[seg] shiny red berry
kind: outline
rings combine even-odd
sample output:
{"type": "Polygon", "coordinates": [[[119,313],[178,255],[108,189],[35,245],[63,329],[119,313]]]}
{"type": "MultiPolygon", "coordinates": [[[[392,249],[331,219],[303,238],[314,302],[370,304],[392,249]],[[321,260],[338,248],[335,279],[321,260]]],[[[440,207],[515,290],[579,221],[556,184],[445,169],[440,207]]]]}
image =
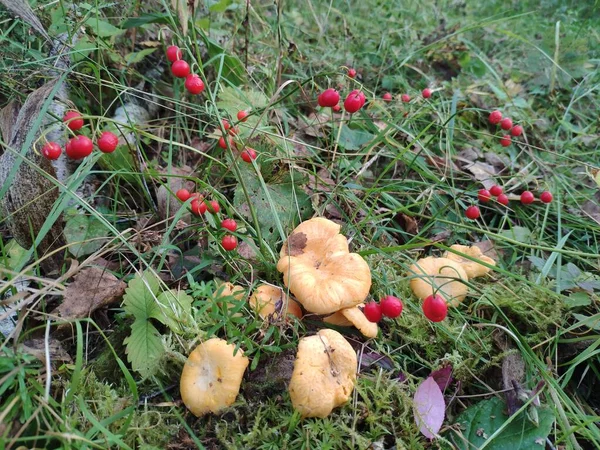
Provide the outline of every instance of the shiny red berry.
{"type": "Polygon", "coordinates": [[[356,70],[352,68],[350,68],[347,73],[350,78],[355,78],[357,74],[356,70]]]}
{"type": "Polygon", "coordinates": [[[79,112],[75,111],[69,111],[64,115],[63,120],[67,125],[67,127],[73,131],[76,131],[82,128],[84,124],[83,118],[79,112]]]}
{"type": "Polygon", "coordinates": [[[221,223],[221,227],[226,229],[234,233],[237,229],[237,222],[233,219],[229,218],[225,218],[221,223]]]}
{"type": "Polygon", "coordinates": [[[339,112],[341,110],[341,106],[338,104],[336,105],[332,108],[333,112],[339,112]]]}
{"type": "Polygon", "coordinates": [[[241,111],[238,111],[237,116],[238,121],[242,122],[246,122],[249,115],[247,111],[243,110],[239,110],[241,111]]]}
{"type": "Polygon", "coordinates": [[[344,107],[346,111],[352,114],[356,112],[361,109],[365,102],[365,98],[363,94],[359,91],[352,91],[347,97],[344,102],[344,107]]]}
{"type": "Polygon", "coordinates": [[[443,297],[439,295],[430,295],[424,299],[422,306],[423,313],[427,318],[433,322],[440,322],[444,320],[447,316],[448,308],[447,304],[443,297]]]}
{"type": "Polygon", "coordinates": [[[502,194],[503,193],[503,189],[502,187],[498,185],[495,185],[491,187],[489,191],[491,194],[492,195],[496,197],[502,194]]]}
{"type": "Polygon", "coordinates": [[[183,202],[186,202],[191,196],[190,192],[186,189],[179,189],[176,193],[177,198],[183,202]]]}
{"type": "Polygon", "coordinates": [[[190,74],[186,76],[184,84],[185,88],[192,94],[197,95],[203,92],[204,88],[204,84],[201,78],[196,74],[190,74]]]}
{"type": "Polygon", "coordinates": [[[381,313],[385,316],[389,318],[396,318],[400,316],[403,309],[403,305],[401,300],[394,296],[388,295],[380,300],[380,305],[381,313]]]}
{"type": "Polygon", "coordinates": [[[257,155],[256,151],[252,148],[248,147],[241,153],[241,156],[242,160],[248,163],[250,163],[252,160],[256,159],[257,155]]]}
{"type": "Polygon", "coordinates": [[[470,206],[466,209],[465,214],[468,219],[475,220],[479,218],[480,216],[480,211],[478,207],[473,205],[474,206],[470,206]]]}
{"type": "Polygon", "coordinates": [[[529,191],[525,191],[521,194],[520,199],[521,203],[525,205],[530,204],[534,202],[535,198],[533,193],[529,191]]]}
{"type": "Polygon", "coordinates": [[[228,120],[226,119],[222,119],[221,124],[222,122],[222,125],[226,132],[228,130],[231,126],[228,120]]]}
{"type": "Polygon", "coordinates": [[[510,146],[511,142],[511,136],[509,135],[505,135],[500,139],[500,143],[503,147],[507,147],[510,146]]]}
{"type": "Polygon", "coordinates": [[[229,235],[224,235],[221,241],[221,244],[224,250],[228,251],[232,251],[233,250],[237,247],[238,243],[237,239],[235,236],[229,235]]]}
{"type": "Polygon", "coordinates": [[[387,102],[391,102],[392,101],[392,97],[391,93],[387,92],[383,94],[382,99],[387,102]]]}
{"type": "Polygon", "coordinates": [[[429,88],[424,88],[422,92],[422,96],[426,99],[427,99],[431,98],[432,94],[432,90],[429,88]]]}
{"type": "Polygon", "coordinates": [[[405,103],[411,102],[410,101],[411,99],[409,95],[407,94],[402,94],[401,97],[401,101],[405,103]]]}
{"type": "Polygon", "coordinates": [[[478,197],[479,201],[484,202],[484,203],[489,201],[491,198],[491,192],[486,189],[482,189],[478,191],[478,197]]]}
{"type": "Polygon", "coordinates": [[[340,99],[339,93],[333,88],[329,88],[322,92],[318,97],[318,102],[319,106],[324,107],[332,107],[338,104],[340,99]]]}
{"type": "Polygon", "coordinates": [[[58,159],[62,152],[61,148],[59,144],[55,142],[48,142],[42,147],[41,152],[44,157],[50,160],[54,160],[58,159]]]}
{"type": "Polygon", "coordinates": [[[523,131],[523,127],[519,125],[514,125],[516,126],[513,126],[510,132],[511,135],[515,137],[522,135],[523,131]]]}
{"type": "Polygon", "coordinates": [[[215,214],[219,212],[220,210],[220,206],[217,200],[211,200],[208,204],[208,212],[212,214],[215,214]]]}
{"type": "Polygon", "coordinates": [[[509,204],[509,200],[506,194],[501,194],[497,196],[497,202],[505,206],[506,206],[509,204]]]}
{"type": "Polygon", "coordinates": [[[489,114],[489,119],[488,119],[490,124],[496,125],[501,122],[502,118],[502,114],[500,111],[496,110],[489,114]]]}
{"type": "Polygon", "coordinates": [[[178,78],[183,78],[187,77],[190,73],[190,67],[188,63],[186,61],[182,60],[178,60],[172,63],[171,70],[173,75],[178,78]]]}
{"type": "Polygon", "coordinates": [[[509,130],[513,127],[513,123],[511,119],[507,117],[506,117],[501,120],[500,125],[503,130],[509,130]]]}
{"type": "Polygon", "coordinates": [[[166,53],[167,59],[172,63],[180,59],[182,59],[182,52],[181,50],[178,46],[172,45],[167,48],[166,53]]]}
{"type": "Polygon", "coordinates": [[[544,203],[551,203],[553,199],[553,197],[552,193],[548,191],[543,191],[540,196],[540,200],[544,203]]]}
{"type": "Polygon", "coordinates": [[[207,206],[203,199],[197,198],[191,201],[191,212],[197,216],[203,215],[207,210],[207,206]]]}
{"type": "Polygon", "coordinates": [[[363,312],[366,318],[371,322],[376,323],[380,321],[382,317],[382,312],[381,308],[379,304],[375,302],[370,302],[364,305],[363,312]]]}
{"type": "Polygon", "coordinates": [[[234,142],[232,138],[230,137],[229,136],[226,143],[224,136],[221,136],[218,141],[218,146],[224,149],[227,149],[227,142],[228,142],[230,147],[232,147],[234,146],[234,142]]]}
{"type": "Polygon", "coordinates": [[[118,137],[113,133],[109,131],[103,131],[97,141],[98,148],[104,153],[111,153],[117,148],[119,141],[118,137]]]}
{"type": "Polygon", "coordinates": [[[86,136],[80,135],[71,139],[66,147],[66,153],[69,158],[76,159],[81,159],[88,156],[92,153],[93,147],[93,141],[86,136]]]}

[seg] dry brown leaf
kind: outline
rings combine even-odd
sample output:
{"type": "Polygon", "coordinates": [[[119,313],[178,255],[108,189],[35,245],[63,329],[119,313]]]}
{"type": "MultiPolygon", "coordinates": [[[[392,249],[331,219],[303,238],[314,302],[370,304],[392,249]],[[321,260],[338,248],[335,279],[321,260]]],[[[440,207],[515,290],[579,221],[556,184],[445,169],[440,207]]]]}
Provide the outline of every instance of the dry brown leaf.
{"type": "Polygon", "coordinates": [[[8,142],[12,135],[14,126],[16,122],[21,106],[18,102],[13,100],[3,108],[0,111],[0,136],[4,142],[8,142]]]}
{"type": "Polygon", "coordinates": [[[493,242],[489,240],[477,242],[472,245],[479,248],[483,255],[487,256],[497,262],[499,260],[499,256],[497,251],[493,242]]]}
{"type": "Polygon", "coordinates": [[[0,3],[4,4],[11,12],[19,17],[27,23],[40,34],[46,39],[50,41],[51,39],[30,6],[29,3],[23,0],[0,0],[0,3]]]}
{"type": "Polygon", "coordinates": [[[597,192],[594,196],[594,198],[587,201],[582,205],[582,211],[585,215],[593,220],[599,224],[600,224],[600,192],[597,192]]]}
{"type": "MultiPolygon", "coordinates": [[[[193,191],[195,186],[194,182],[183,178],[193,176],[193,171],[189,166],[185,166],[182,168],[172,167],[168,177],[167,182],[169,189],[164,185],[161,185],[156,191],[159,216],[161,220],[171,217],[180,209],[182,205],[175,195],[172,195],[169,190],[174,193],[183,188],[193,191]]],[[[182,217],[184,221],[189,223],[190,214],[188,212],[182,217]]]]}
{"type": "Polygon", "coordinates": [[[453,162],[445,158],[434,155],[425,155],[425,159],[429,165],[435,167],[444,173],[448,173],[450,171],[459,172],[460,170],[453,162]]]}
{"type": "Polygon", "coordinates": [[[476,180],[481,182],[486,189],[490,188],[496,184],[494,177],[497,173],[496,169],[492,165],[480,162],[475,162],[465,167],[465,170],[471,172],[476,180]]]}
{"type": "Polygon", "coordinates": [[[403,230],[410,234],[414,235],[418,234],[419,230],[418,223],[414,218],[403,213],[396,214],[395,220],[399,223],[403,230]]]}
{"type": "Polygon", "coordinates": [[[304,249],[307,244],[307,237],[305,233],[299,232],[301,233],[294,233],[290,235],[287,241],[284,245],[287,254],[291,256],[296,256],[300,255],[304,253],[304,249]]]}
{"type": "Polygon", "coordinates": [[[76,275],[74,280],[66,289],[62,304],[51,313],[56,314],[65,319],[75,319],[89,317],[93,312],[118,300],[123,295],[127,285],[105,269],[93,267],[89,267],[82,270],[76,275]]]}
{"type": "Polygon", "coordinates": [[[53,338],[49,338],[47,346],[45,339],[31,339],[26,341],[19,345],[20,350],[33,356],[39,360],[44,364],[46,364],[47,351],[51,361],[55,361],[72,362],[72,358],[64,349],[59,341],[53,338]]]}

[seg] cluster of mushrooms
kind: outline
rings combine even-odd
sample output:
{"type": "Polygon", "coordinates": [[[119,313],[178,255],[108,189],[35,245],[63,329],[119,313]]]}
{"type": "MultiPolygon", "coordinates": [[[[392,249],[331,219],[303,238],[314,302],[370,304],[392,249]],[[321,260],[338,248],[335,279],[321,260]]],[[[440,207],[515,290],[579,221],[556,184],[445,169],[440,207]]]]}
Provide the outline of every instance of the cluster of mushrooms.
{"type": "MultiPolygon", "coordinates": [[[[368,321],[361,308],[371,288],[371,274],[369,266],[360,255],[350,252],[347,239],[340,232],[341,225],[324,218],[314,218],[300,224],[287,239],[281,250],[277,268],[283,275],[283,283],[296,300],[290,298],[282,288],[265,284],[258,286],[249,298],[249,304],[263,318],[290,314],[302,319],[304,311],[322,316],[325,323],[341,326],[355,326],[365,337],[374,338],[378,332],[377,324],[368,321]]],[[[292,405],[303,417],[327,417],[333,409],[346,403],[352,394],[356,382],[357,362],[356,352],[343,335],[334,330],[325,328],[312,335],[300,339],[289,388],[292,405]]],[[[218,338],[212,338],[201,344],[192,351],[184,367],[180,384],[182,401],[195,416],[219,412],[233,404],[239,392],[243,376],[249,362],[241,349],[218,338]]],[[[440,295],[455,307],[467,295],[467,279],[486,274],[494,264],[493,260],[481,254],[477,247],[454,246],[441,258],[425,257],[410,267],[411,287],[416,296],[422,299],[433,293],[440,295]]],[[[225,287],[226,294],[241,300],[245,294],[244,289],[227,283],[225,287]]]]}

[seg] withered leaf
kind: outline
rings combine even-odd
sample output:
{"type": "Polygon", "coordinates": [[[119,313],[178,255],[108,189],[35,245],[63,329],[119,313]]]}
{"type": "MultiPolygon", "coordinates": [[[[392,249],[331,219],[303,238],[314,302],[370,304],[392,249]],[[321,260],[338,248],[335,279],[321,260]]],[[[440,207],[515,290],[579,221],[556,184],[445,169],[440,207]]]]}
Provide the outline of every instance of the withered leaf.
{"type": "Polygon", "coordinates": [[[53,338],[50,338],[47,345],[48,353],[46,353],[46,341],[43,339],[31,339],[26,341],[19,345],[19,349],[23,352],[31,355],[40,360],[44,365],[46,362],[46,356],[48,355],[52,361],[58,361],[73,362],[70,356],[64,349],[59,341],[53,338]]]}
{"type": "Polygon", "coordinates": [[[403,230],[412,235],[415,235],[419,233],[418,223],[415,218],[407,215],[403,213],[396,214],[395,220],[399,223],[403,230]]]}
{"type": "Polygon", "coordinates": [[[57,314],[66,319],[73,319],[89,317],[93,312],[118,300],[123,295],[127,285],[105,269],[94,267],[90,267],[84,269],[76,275],[74,280],[67,288],[65,292],[62,304],[55,309],[52,313],[57,314]]]}
{"type": "Polygon", "coordinates": [[[284,245],[287,255],[292,256],[297,256],[303,254],[307,243],[307,237],[305,233],[293,233],[288,239],[284,245]]]}

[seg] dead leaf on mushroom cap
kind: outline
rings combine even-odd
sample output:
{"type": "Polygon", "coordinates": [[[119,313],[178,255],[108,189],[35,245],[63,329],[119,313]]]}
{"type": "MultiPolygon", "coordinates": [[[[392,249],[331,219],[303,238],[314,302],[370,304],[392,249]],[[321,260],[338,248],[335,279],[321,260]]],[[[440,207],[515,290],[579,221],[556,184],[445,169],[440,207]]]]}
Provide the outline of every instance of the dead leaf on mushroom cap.
{"type": "Polygon", "coordinates": [[[76,275],[74,280],[66,289],[62,304],[52,311],[52,314],[58,314],[61,318],[68,319],[75,319],[88,317],[95,311],[116,301],[123,296],[127,284],[119,280],[111,273],[105,269],[94,267],[90,267],[82,270],[76,275]]]}
{"type": "Polygon", "coordinates": [[[287,245],[284,244],[285,254],[291,256],[297,256],[303,254],[307,243],[307,237],[305,233],[299,232],[301,233],[294,233],[290,235],[287,241],[287,245]]]}

